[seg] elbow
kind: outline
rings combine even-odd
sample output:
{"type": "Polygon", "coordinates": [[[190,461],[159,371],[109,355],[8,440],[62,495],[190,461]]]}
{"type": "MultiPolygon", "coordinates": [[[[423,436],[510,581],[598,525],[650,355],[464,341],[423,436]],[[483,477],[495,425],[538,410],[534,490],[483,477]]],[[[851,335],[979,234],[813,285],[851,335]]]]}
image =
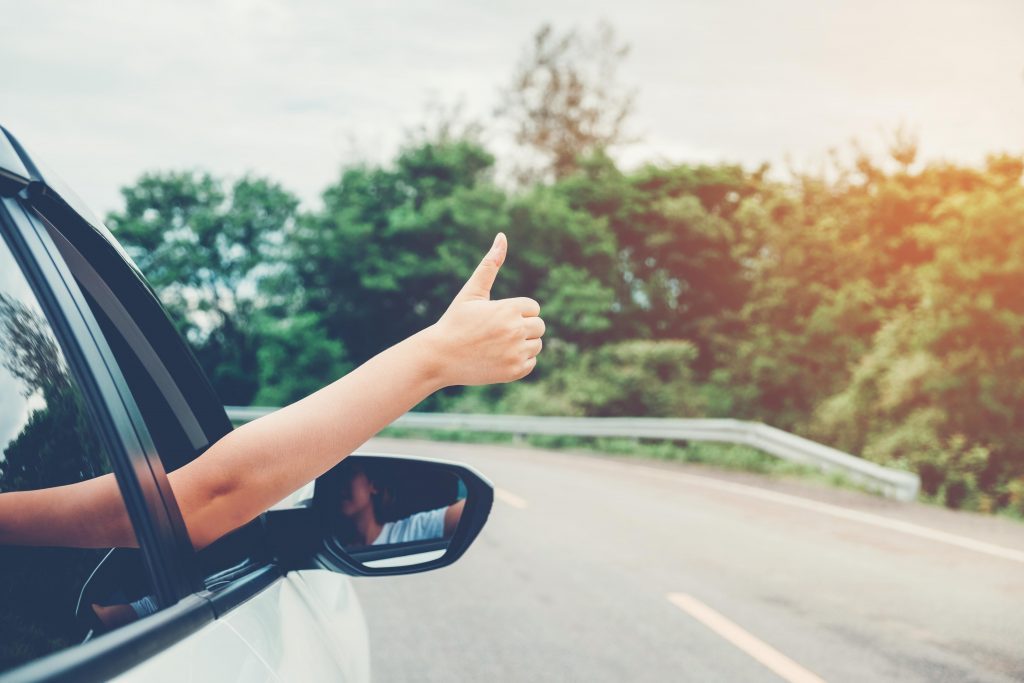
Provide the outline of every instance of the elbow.
{"type": "Polygon", "coordinates": [[[213,543],[230,531],[245,523],[239,514],[244,491],[244,482],[222,471],[212,472],[207,471],[201,473],[207,476],[181,478],[176,484],[172,484],[191,543],[195,549],[199,550],[213,543]]]}
{"type": "Polygon", "coordinates": [[[267,445],[260,440],[259,435],[243,427],[225,436],[194,462],[171,474],[172,488],[178,501],[192,545],[197,549],[205,547],[257,517],[265,509],[264,500],[271,496],[266,489],[274,489],[274,477],[261,465],[268,460],[267,445]]]}
{"type": "Polygon", "coordinates": [[[243,482],[226,480],[213,483],[204,490],[196,507],[185,520],[191,542],[196,551],[209,546],[230,532],[242,526],[256,517],[258,513],[246,505],[247,497],[243,482]]]}

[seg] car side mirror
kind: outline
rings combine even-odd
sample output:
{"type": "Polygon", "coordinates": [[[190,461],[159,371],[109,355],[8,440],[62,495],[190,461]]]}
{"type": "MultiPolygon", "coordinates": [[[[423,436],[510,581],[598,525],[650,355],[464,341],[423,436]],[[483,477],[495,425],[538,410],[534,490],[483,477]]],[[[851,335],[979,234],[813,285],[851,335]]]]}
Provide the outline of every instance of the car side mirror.
{"type": "Polygon", "coordinates": [[[263,516],[271,549],[288,568],[323,568],[347,574],[366,576],[415,573],[447,566],[459,558],[476,538],[485,523],[493,502],[493,486],[472,468],[455,463],[400,456],[359,454],[346,457],[341,463],[316,480],[313,498],[300,508],[270,511],[263,516]]]}

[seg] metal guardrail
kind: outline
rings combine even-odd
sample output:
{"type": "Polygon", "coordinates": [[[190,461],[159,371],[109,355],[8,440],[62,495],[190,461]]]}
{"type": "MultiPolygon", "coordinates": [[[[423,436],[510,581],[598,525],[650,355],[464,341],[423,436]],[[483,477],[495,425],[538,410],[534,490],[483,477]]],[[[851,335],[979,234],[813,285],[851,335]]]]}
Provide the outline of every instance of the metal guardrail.
{"type": "MultiPolygon", "coordinates": [[[[409,412],[396,420],[392,426],[420,429],[508,433],[525,435],[534,434],[586,437],[613,437],[715,442],[749,446],[778,458],[810,466],[823,472],[840,474],[850,481],[887,497],[903,501],[915,500],[921,482],[916,474],[883,466],[762,423],[729,419],[547,417],[504,415],[409,412]]],[[[228,417],[235,422],[247,422],[272,412],[277,408],[255,407],[227,407],[228,417]]]]}

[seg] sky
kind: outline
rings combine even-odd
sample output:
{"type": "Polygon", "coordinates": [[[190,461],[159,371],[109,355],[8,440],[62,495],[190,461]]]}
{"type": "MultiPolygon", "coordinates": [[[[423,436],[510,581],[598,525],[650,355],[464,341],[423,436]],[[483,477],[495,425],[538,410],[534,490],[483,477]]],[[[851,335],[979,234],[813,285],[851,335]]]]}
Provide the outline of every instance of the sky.
{"type": "MultiPolygon", "coordinates": [[[[462,102],[469,115],[489,117],[534,31],[546,21],[561,29],[590,27],[605,19],[632,48],[619,78],[638,93],[631,129],[640,142],[618,152],[622,162],[729,162],[813,168],[824,163],[830,149],[848,149],[853,138],[876,150],[898,126],[919,137],[922,157],[978,164],[990,152],[1024,153],[1024,0],[685,0],[468,2],[303,0],[193,0],[130,2],[83,0],[0,0],[0,121],[61,176],[99,215],[120,206],[119,189],[147,170],[200,168],[233,178],[249,172],[277,179],[311,205],[344,164],[386,161],[400,147],[408,130],[423,122],[427,104],[462,102]]],[[[499,153],[509,142],[498,132],[487,140],[499,153]]]]}

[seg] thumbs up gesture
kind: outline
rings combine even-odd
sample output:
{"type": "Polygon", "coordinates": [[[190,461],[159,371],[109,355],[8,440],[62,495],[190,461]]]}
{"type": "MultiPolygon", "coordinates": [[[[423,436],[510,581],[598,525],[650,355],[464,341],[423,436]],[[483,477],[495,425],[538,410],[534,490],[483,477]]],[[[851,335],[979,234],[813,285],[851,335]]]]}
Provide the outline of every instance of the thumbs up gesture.
{"type": "Polygon", "coordinates": [[[445,355],[444,364],[448,368],[444,381],[445,385],[476,385],[509,382],[522,378],[532,371],[541,350],[545,324],[539,316],[540,306],[534,299],[522,297],[491,301],[491,289],[507,254],[507,241],[503,233],[499,233],[489,251],[438,322],[433,327],[445,355]]]}

